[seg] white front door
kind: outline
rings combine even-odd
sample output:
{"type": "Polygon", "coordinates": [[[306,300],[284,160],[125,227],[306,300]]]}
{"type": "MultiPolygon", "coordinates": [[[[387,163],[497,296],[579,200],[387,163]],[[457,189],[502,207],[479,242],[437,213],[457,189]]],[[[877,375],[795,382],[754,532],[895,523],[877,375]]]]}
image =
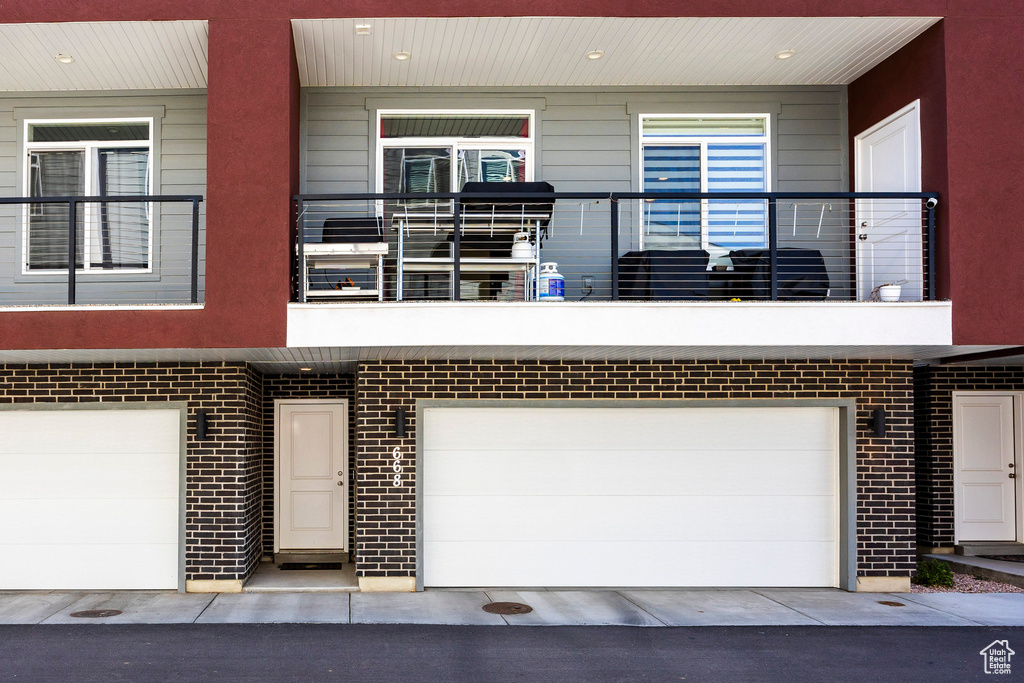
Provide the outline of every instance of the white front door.
{"type": "Polygon", "coordinates": [[[957,542],[972,541],[1014,541],[1016,537],[1015,466],[1014,419],[1014,396],[979,395],[975,396],[955,396],[953,422],[954,435],[955,517],[955,533],[957,542]]]}
{"type": "Polygon", "coordinates": [[[276,551],[320,550],[347,550],[348,531],[347,422],[347,402],[282,402],[278,402],[277,437],[278,449],[277,472],[277,538],[276,551]]]}
{"type": "MultiPolygon", "coordinates": [[[[921,300],[924,282],[923,273],[922,204],[920,200],[886,199],[873,199],[856,201],[856,225],[858,300],[868,300],[873,288],[885,284],[902,282],[901,300],[921,300]]],[[[856,137],[855,154],[855,191],[860,192],[921,192],[920,126],[918,104],[915,102],[856,137]]]]}

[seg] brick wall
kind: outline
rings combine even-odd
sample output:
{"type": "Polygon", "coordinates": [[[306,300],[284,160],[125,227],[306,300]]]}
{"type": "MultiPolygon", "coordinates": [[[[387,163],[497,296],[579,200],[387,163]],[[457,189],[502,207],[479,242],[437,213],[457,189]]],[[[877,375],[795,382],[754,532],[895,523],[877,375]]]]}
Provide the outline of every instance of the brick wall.
{"type": "Polygon", "coordinates": [[[852,398],[857,400],[857,517],[858,575],[863,576],[907,576],[915,566],[915,543],[912,370],[910,362],[870,361],[729,362],[647,363],[523,361],[517,362],[477,362],[385,361],[361,363],[356,378],[357,465],[358,469],[357,569],[360,576],[410,576],[415,574],[415,406],[418,399],[731,399],[852,398]],[[886,438],[871,438],[866,425],[872,407],[886,406],[889,428],[886,438]],[[400,446],[404,456],[403,486],[392,487],[391,449],[400,446]],[[394,438],[392,413],[403,407],[409,414],[407,438],[394,438]]]}
{"type": "Polygon", "coordinates": [[[263,531],[262,546],[264,555],[272,556],[274,546],[274,440],[276,427],[273,402],[277,399],[349,399],[349,478],[350,482],[349,515],[349,546],[354,556],[355,542],[355,470],[355,425],[354,377],[350,375],[265,375],[263,379],[263,399],[262,408],[264,429],[262,439],[263,461],[262,467],[263,475],[263,531]]]}
{"type": "Polygon", "coordinates": [[[244,363],[93,364],[0,365],[0,403],[23,403],[148,402],[185,401],[188,405],[186,520],[186,579],[244,579],[254,568],[261,552],[260,533],[262,443],[261,378],[244,363]],[[195,416],[200,409],[209,412],[208,440],[196,441],[195,416]]]}
{"type": "Polygon", "coordinates": [[[914,369],[915,403],[917,412],[915,437],[917,454],[916,471],[918,482],[917,512],[918,518],[918,543],[931,547],[952,547],[954,542],[953,471],[953,426],[952,395],[953,391],[1024,391],[1024,366],[976,366],[942,367],[922,366],[914,369]]]}

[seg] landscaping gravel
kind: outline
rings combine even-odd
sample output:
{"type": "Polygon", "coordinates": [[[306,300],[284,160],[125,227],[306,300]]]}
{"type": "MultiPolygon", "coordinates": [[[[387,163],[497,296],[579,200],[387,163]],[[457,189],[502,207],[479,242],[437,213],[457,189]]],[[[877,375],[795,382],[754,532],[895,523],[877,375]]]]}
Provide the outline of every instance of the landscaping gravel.
{"type": "Polygon", "coordinates": [[[934,586],[928,587],[912,584],[912,593],[1024,593],[1024,589],[1013,585],[989,580],[980,579],[966,574],[954,573],[954,587],[949,588],[934,586]]]}

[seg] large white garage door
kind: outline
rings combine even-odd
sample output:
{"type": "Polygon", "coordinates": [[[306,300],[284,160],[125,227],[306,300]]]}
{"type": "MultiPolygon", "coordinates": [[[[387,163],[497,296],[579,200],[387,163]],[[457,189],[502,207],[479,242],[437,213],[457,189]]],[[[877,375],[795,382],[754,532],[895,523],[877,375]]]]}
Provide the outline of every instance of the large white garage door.
{"type": "Polygon", "coordinates": [[[838,463],[837,408],[436,408],[423,411],[423,577],[425,586],[838,586],[838,463]]]}
{"type": "Polygon", "coordinates": [[[179,544],[179,447],[180,411],[176,410],[62,410],[0,411],[0,558],[0,589],[173,589],[178,587],[179,544]]]}

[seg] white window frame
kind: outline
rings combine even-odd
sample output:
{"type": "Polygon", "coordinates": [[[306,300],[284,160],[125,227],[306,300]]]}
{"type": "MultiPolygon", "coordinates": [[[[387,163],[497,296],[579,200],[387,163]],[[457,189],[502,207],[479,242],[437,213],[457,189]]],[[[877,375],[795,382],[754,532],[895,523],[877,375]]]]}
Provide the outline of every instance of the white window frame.
{"type": "MultiPolygon", "coordinates": [[[[152,195],[154,191],[153,157],[154,153],[154,117],[103,117],[99,118],[24,119],[23,124],[23,197],[31,197],[31,153],[37,151],[66,151],[83,153],[84,196],[96,196],[98,189],[95,185],[94,166],[98,149],[142,147],[147,145],[149,152],[149,168],[146,194],[152,195]],[[147,140],[119,140],[115,141],[89,140],[48,142],[30,142],[30,130],[33,125],[107,125],[146,123],[149,132],[147,140]]],[[[149,222],[147,268],[122,268],[112,269],[92,268],[86,257],[75,272],[106,276],[153,272],[154,235],[152,203],[146,203],[147,215],[149,222]]],[[[51,269],[29,269],[29,236],[30,208],[27,204],[23,213],[22,238],[22,275],[50,275],[67,272],[67,268],[51,269]]],[[[98,206],[93,205],[86,210],[84,234],[83,254],[90,254],[92,237],[90,227],[98,220],[98,206]]]]}
{"type": "MultiPolygon", "coordinates": [[[[707,148],[709,144],[727,144],[760,143],[765,145],[765,193],[772,189],[771,126],[771,114],[767,113],[661,113],[639,114],[638,185],[641,192],[645,191],[644,149],[647,144],[664,146],[671,145],[682,147],[700,147],[700,192],[704,193],[708,192],[707,148]],[[696,136],[644,136],[644,125],[645,121],[659,119],[762,119],[764,123],[764,134],[759,136],[696,136]]],[[[701,248],[705,250],[715,249],[709,240],[709,202],[705,198],[701,203],[701,223],[700,230],[701,248]]],[[[645,213],[640,211],[641,236],[644,234],[645,213]]]]}
{"type": "Polygon", "coordinates": [[[460,150],[476,150],[520,148],[526,151],[524,177],[526,182],[533,181],[535,164],[535,128],[536,122],[534,110],[498,109],[378,109],[376,115],[375,136],[376,192],[384,192],[384,148],[389,147],[413,148],[418,147],[452,147],[450,186],[452,192],[458,192],[458,154],[460,150]],[[386,138],[381,135],[383,117],[396,116],[514,116],[528,118],[528,137],[521,137],[390,137],[386,138]]]}

